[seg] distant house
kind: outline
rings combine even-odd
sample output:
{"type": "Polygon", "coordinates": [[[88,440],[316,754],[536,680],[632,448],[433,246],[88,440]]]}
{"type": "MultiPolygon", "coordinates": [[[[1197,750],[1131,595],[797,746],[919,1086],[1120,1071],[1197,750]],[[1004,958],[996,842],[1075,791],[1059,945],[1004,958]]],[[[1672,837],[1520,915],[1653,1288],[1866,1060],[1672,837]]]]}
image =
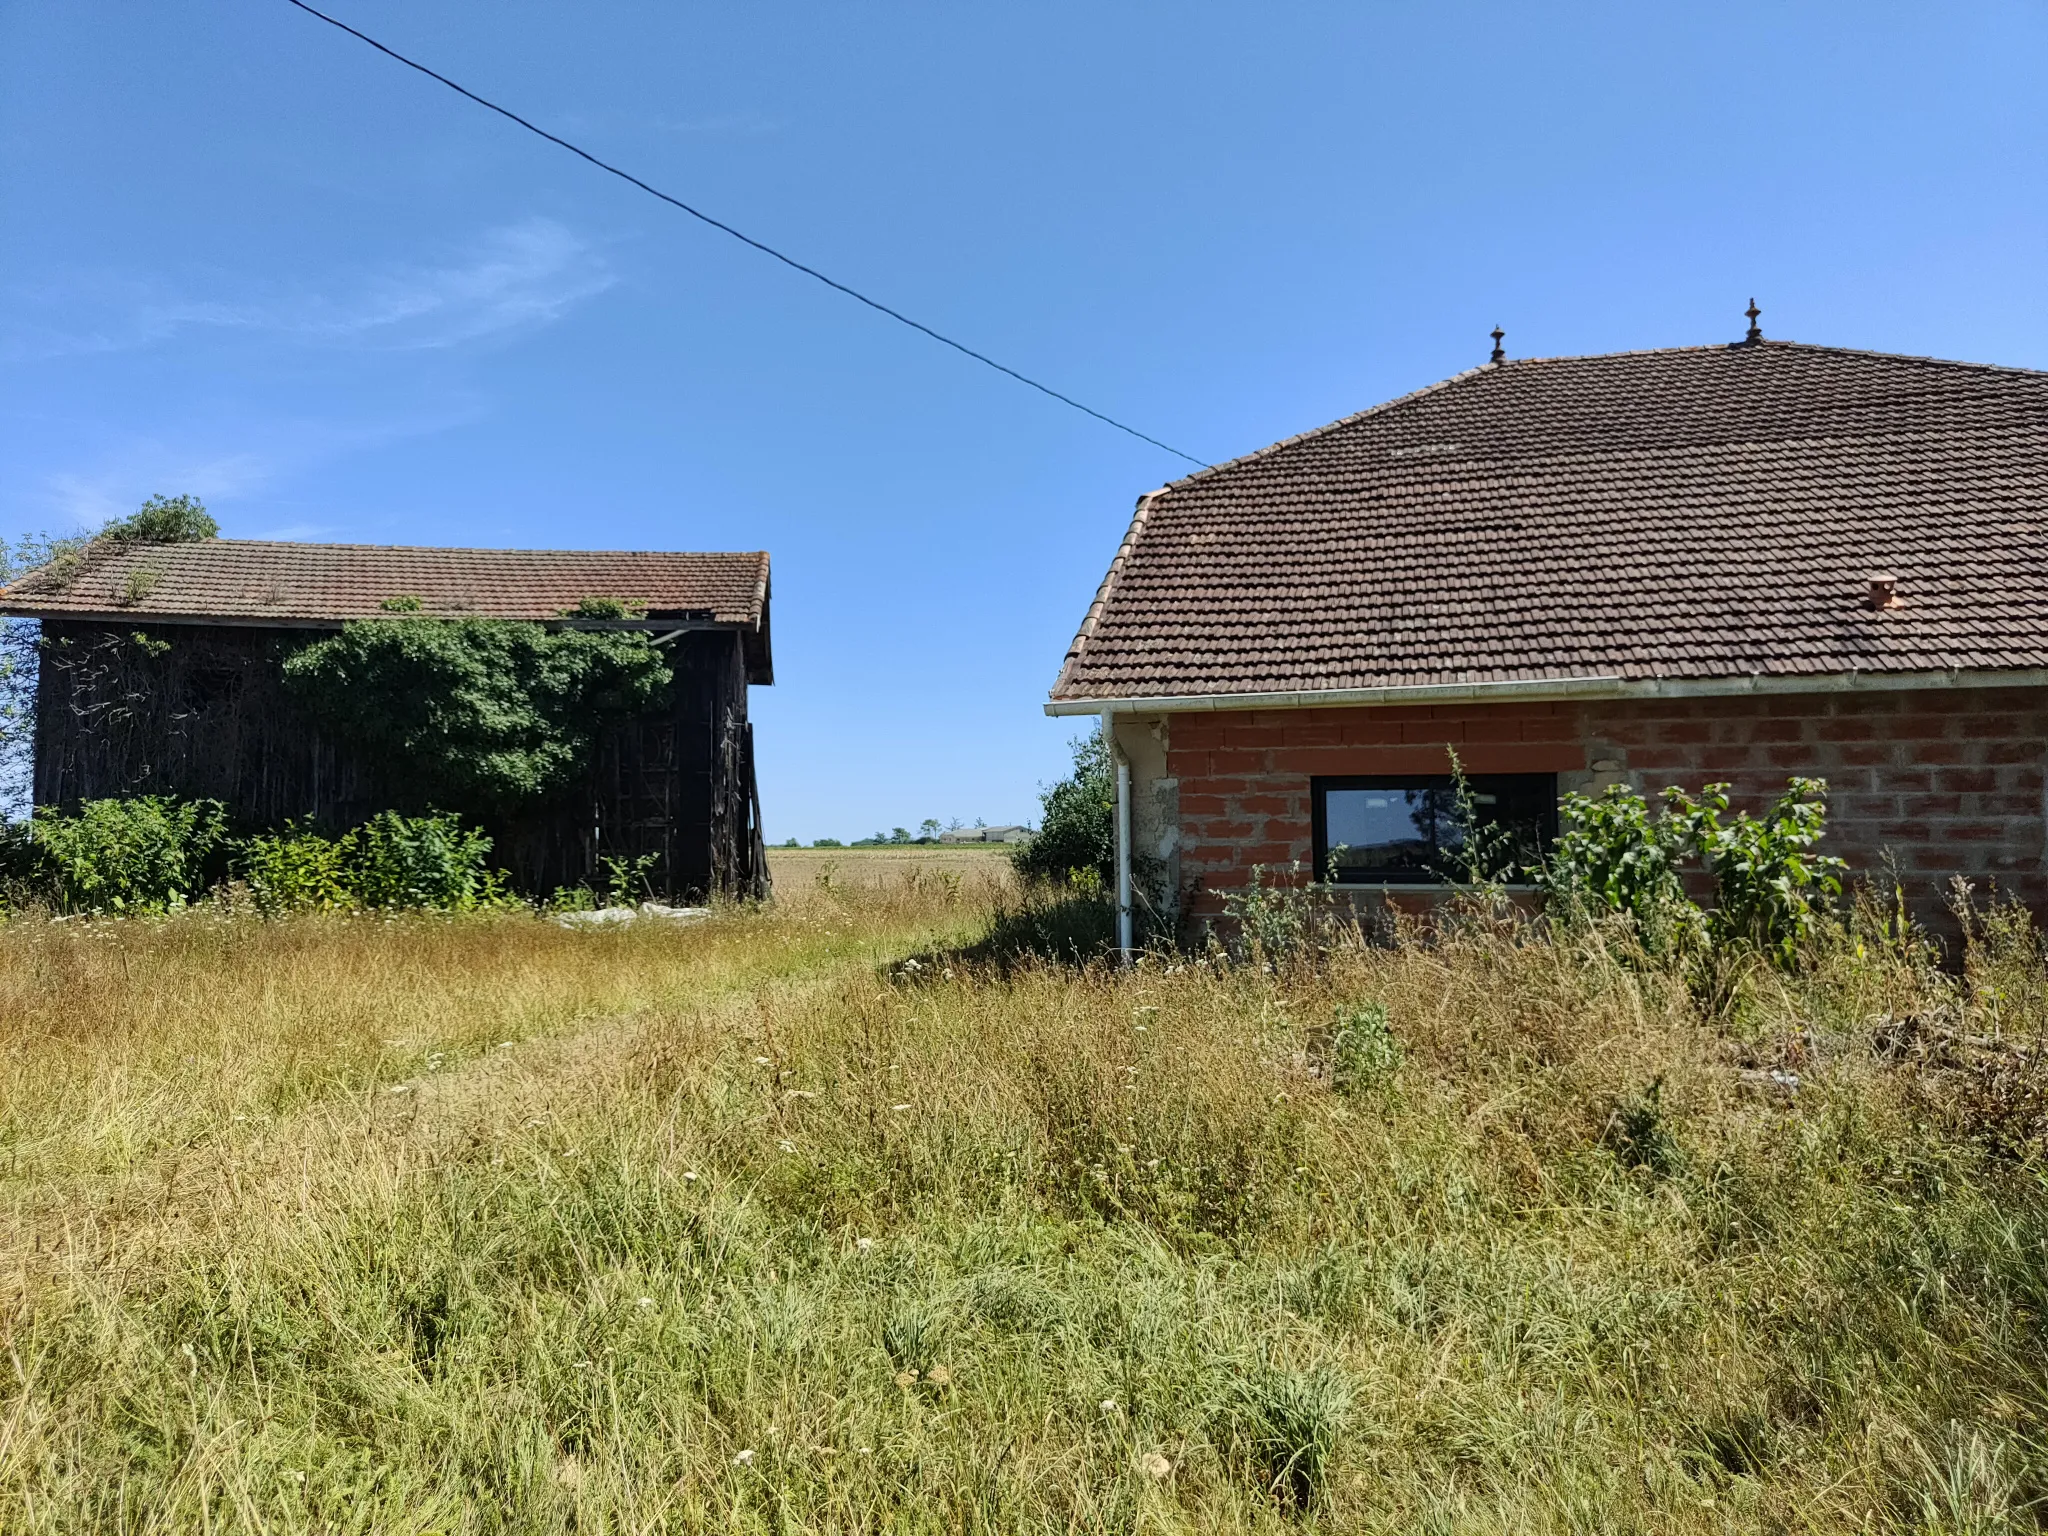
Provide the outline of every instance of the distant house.
{"type": "Polygon", "coordinates": [[[966,828],[945,832],[940,835],[939,842],[949,844],[990,843],[1014,844],[1028,840],[1032,835],[1032,828],[1020,825],[966,828]]]}
{"type": "Polygon", "coordinates": [[[1052,692],[1048,713],[1101,715],[1115,749],[1135,896],[1166,918],[1210,912],[1259,865],[1367,891],[1426,895],[1463,830],[1445,802],[1453,748],[1490,816],[1536,847],[1552,834],[1560,792],[1731,781],[1740,804],[1757,808],[1797,773],[1829,781],[1831,847],[1874,876],[1892,859],[1919,911],[1934,914],[1953,875],[2041,904],[2048,895],[2043,794],[2048,758],[2048,373],[1762,340],[1742,344],[1494,363],[1145,494],[1052,692]]]}
{"type": "Polygon", "coordinates": [[[351,620],[387,617],[394,599],[428,617],[535,620],[553,626],[642,630],[667,651],[674,680],[656,709],[603,733],[586,780],[532,814],[492,828],[497,859],[529,890],[588,881],[605,858],[650,859],[653,888],[673,896],[766,893],[747,687],[773,683],[766,553],[566,552],[360,546],[214,539],[184,544],[93,543],[76,569],[35,573],[0,591],[0,613],[41,620],[45,641],[39,679],[33,794],[38,805],[147,792],[220,799],[243,825],[271,828],[298,817],[346,827],[379,810],[371,765],[348,739],[333,739],[311,723],[282,683],[281,661],[294,648],[351,620]],[[634,618],[564,618],[592,596],[631,600],[634,618]],[[148,647],[121,644],[140,630],[152,638],[148,647]]]}

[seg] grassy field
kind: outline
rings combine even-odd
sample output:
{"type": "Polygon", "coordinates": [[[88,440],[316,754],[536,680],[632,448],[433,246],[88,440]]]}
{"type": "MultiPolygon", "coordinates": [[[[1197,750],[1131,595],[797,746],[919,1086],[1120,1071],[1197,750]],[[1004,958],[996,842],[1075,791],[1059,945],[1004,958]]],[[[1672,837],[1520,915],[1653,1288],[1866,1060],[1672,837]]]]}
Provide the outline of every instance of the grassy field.
{"type": "Polygon", "coordinates": [[[686,926],[575,933],[529,918],[13,923],[0,930],[6,1200],[0,1233],[0,1529],[11,1531],[2034,1531],[2048,1479],[2048,1202],[2033,1155],[2042,1120],[2031,1042],[2048,1014],[2033,938],[2006,926],[1954,980],[1872,934],[1831,944],[1797,983],[1748,972],[1717,990],[1710,1016],[1679,979],[1617,963],[1602,942],[1534,943],[1485,925],[1290,969],[1151,961],[1132,972],[1015,962],[1000,940],[1028,929],[998,882],[926,871],[887,882],[785,881],[777,908],[686,926]]]}
{"type": "Polygon", "coordinates": [[[825,876],[830,883],[860,885],[892,884],[903,880],[912,869],[998,882],[1007,882],[1012,871],[1009,846],[968,844],[830,849],[797,849],[771,848],[767,850],[772,877],[785,885],[794,882],[809,884],[825,876]]]}

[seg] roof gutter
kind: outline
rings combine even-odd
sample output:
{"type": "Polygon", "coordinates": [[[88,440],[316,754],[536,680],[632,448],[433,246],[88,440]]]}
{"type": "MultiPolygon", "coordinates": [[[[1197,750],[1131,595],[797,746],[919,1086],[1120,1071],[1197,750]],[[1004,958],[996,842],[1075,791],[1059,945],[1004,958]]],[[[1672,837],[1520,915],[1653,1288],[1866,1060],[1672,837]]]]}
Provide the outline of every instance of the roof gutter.
{"type": "Polygon", "coordinates": [[[1805,674],[1750,674],[1738,677],[1630,679],[1606,676],[1277,692],[1116,697],[1048,701],[1043,710],[1049,716],[1171,713],[1461,703],[1561,701],[1595,698],[1654,698],[1800,694],[1834,692],[1884,692],[1981,687],[2048,687],[2048,668],[1982,668],[1905,672],[1849,672],[1805,674]]]}

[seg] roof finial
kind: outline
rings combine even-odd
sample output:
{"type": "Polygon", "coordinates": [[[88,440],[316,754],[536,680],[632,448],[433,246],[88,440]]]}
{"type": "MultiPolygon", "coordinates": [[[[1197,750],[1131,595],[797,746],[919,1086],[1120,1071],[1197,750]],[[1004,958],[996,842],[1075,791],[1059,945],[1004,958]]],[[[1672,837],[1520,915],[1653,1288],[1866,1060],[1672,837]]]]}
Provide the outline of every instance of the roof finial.
{"type": "Polygon", "coordinates": [[[1754,297],[1751,297],[1748,308],[1745,313],[1749,321],[1749,326],[1744,341],[1751,344],[1760,343],[1764,338],[1757,322],[1761,312],[1755,303],[1754,297]]]}
{"type": "Polygon", "coordinates": [[[1501,344],[1505,335],[1504,330],[1497,325],[1490,334],[1494,344],[1490,359],[1490,363],[1499,364],[1505,361],[1505,353],[1501,344]]]}

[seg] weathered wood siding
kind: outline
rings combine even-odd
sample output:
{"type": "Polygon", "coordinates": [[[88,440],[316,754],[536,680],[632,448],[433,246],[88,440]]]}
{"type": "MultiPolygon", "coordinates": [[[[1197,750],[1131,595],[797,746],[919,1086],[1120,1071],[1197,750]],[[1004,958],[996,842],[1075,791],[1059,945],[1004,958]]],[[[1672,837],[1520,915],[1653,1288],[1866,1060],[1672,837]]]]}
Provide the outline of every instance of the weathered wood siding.
{"type": "MultiPolygon", "coordinates": [[[[219,799],[244,829],[274,828],[292,819],[341,830],[382,809],[373,763],[315,726],[283,685],[282,662],[310,634],[274,628],[161,624],[140,633],[98,623],[46,622],[37,704],[34,798],[39,806],[139,793],[219,799]]],[[[603,859],[655,856],[651,889],[671,899],[766,895],[740,637],[729,630],[681,635],[667,647],[675,680],[659,708],[604,733],[587,779],[552,803],[488,829],[494,839],[494,857],[523,889],[539,892],[604,878],[603,859]]]]}

